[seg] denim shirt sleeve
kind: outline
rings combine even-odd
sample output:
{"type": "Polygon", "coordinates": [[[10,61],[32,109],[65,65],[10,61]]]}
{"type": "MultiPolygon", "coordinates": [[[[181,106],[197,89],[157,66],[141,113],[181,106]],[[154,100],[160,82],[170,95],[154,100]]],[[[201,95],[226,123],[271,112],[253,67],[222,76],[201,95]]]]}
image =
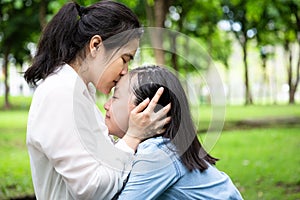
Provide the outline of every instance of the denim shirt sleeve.
{"type": "Polygon", "coordinates": [[[124,189],[120,195],[118,199],[144,199],[142,200],[151,199],[159,198],[158,197],[178,180],[180,176],[180,172],[177,161],[175,157],[175,153],[171,152],[166,146],[156,143],[158,139],[154,139],[142,145],[142,148],[139,148],[134,164],[127,183],[124,189]]]}

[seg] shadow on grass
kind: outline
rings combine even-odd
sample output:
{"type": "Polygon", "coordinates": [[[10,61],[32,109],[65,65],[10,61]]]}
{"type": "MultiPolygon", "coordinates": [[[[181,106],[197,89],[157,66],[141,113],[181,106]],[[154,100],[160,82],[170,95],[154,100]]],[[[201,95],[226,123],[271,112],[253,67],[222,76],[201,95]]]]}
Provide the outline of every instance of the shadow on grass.
{"type": "Polygon", "coordinates": [[[284,188],[284,189],[286,193],[287,194],[300,193],[300,181],[299,181],[295,183],[285,183],[281,181],[277,182],[276,185],[277,187],[284,188]]]}
{"type": "Polygon", "coordinates": [[[36,200],[36,198],[33,194],[32,196],[27,196],[15,198],[11,198],[10,200],[36,200]]]}
{"type": "MultiPolygon", "coordinates": [[[[231,121],[225,122],[224,126],[222,130],[222,131],[239,130],[246,130],[258,128],[270,128],[279,127],[277,128],[284,127],[299,127],[300,129],[300,117],[296,116],[288,116],[286,117],[275,117],[259,118],[243,119],[245,120],[231,121]]],[[[208,129],[201,129],[197,132],[200,133],[206,133],[208,129]]],[[[209,130],[213,131],[213,127],[209,130]]]]}

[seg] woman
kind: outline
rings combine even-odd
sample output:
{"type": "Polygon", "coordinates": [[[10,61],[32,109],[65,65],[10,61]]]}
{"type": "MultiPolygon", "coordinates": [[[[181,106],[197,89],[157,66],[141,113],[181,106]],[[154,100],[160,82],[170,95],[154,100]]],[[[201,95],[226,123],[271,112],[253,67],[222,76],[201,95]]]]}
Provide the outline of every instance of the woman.
{"type": "Polygon", "coordinates": [[[30,159],[32,178],[37,199],[77,199],[111,199],[113,195],[121,189],[131,167],[134,153],[139,143],[147,137],[159,133],[163,123],[171,118],[162,118],[170,107],[157,114],[152,111],[164,89],[158,90],[155,99],[150,102],[148,98],[140,104],[131,112],[129,128],[123,138],[115,145],[108,134],[107,128],[94,100],[95,94],[95,88],[104,94],[108,94],[122,76],[128,72],[128,62],[133,58],[137,48],[141,34],[139,21],[132,11],[122,4],[110,1],[102,1],[85,8],[75,3],[69,3],[62,7],[45,28],[38,45],[37,53],[34,58],[32,66],[25,73],[25,79],[29,84],[37,86],[32,101],[28,117],[27,136],[27,143],[30,159]]]}
{"type": "Polygon", "coordinates": [[[178,79],[170,72],[166,69],[155,66],[147,66],[134,69],[120,80],[116,86],[113,97],[105,104],[106,115],[105,122],[109,129],[110,134],[122,137],[128,127],[128,116],[130,112],[134,108],[147,97],[152,98],[159,87],[164,87],[164,92],[161,97],[155,110],[157,111],[171,102],[171,109],[167,115],[172,117],[171,122],[165,126],[165,131],[160,136],[151,138],[146,140],[139,145],[131,173],[128,181],[118,199],[223,199],[242,199],[241,195],[228,176],[224,173],[217,170],[214,166],[218,159],[214,158],[207,153],[203,148],[197,137],[195,129],[192,120],[186,96],[182,87],[178,79]]]}

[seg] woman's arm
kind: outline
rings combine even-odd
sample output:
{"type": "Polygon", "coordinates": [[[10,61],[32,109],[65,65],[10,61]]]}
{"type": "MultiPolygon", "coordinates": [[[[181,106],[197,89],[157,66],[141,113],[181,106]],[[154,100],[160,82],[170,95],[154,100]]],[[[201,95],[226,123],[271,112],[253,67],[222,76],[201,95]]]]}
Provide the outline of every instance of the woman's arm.
{"type": "Polygon", "coordinates": [[[41,152],[41,156],[46,157],[49,163],[49,167],[45,167],[46,163],[41,163],[39,157],[33,157],[34,162],[32,168],[36,168],[40,170],[37,178],[44,184],[45,188],[55,188],[52,173],[57,173],[62,179],[74,199],[109,199],[122,187],[123,181],[127,176],[132,165],[133,155],[122,152],[115,148],[104,136],[107,132],[104,122],[99,122],[96,116],[94,105],[86,97],[82,95],[82,91],[75,91],[71,88],[55,88],[47,91],[37,99],[37,103],[31,113],[28,124],[28,138],[27,142],[31,149],[35,149],[35,152],[41,152]]]}

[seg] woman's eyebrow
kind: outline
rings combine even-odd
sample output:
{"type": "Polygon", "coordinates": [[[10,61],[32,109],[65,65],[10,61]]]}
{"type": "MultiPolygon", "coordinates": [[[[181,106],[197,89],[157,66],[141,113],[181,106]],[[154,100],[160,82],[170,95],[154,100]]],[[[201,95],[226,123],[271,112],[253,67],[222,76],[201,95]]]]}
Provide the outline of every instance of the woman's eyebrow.
{"type": "Polygon", "coordinates": [[[123,55],[126,56],[130,58],[130,60],[134,60],[134,56],[131,54],[128,53],[123,55]]]}

